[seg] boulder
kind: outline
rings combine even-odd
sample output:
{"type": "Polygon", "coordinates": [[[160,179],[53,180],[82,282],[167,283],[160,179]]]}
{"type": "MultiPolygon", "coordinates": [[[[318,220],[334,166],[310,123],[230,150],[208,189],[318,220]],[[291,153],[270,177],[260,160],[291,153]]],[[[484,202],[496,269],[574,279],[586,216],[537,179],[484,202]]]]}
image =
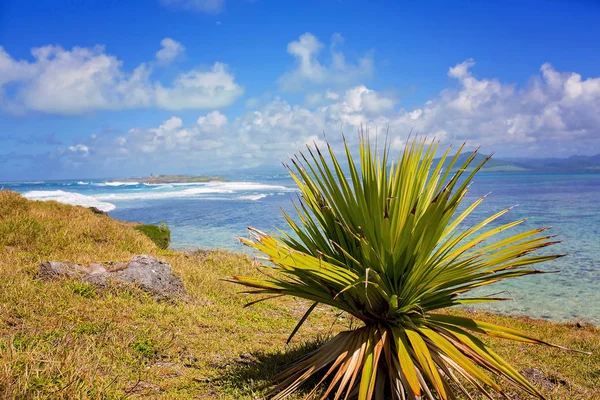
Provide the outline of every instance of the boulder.
{"type": "Polygon", "coordinates": [[[89,273],[90,269],[74,263],[68,262],[63,262],[49,261],[40,264],[38,268],[39,276],[41,279],[47,281],[62,278],[81,278],[89,273]]]}
{"type": "Polygon", "coordinates": [[[171,265],[148,255],[136,255],[127,263],[93,263],[86,267],[74,263],[50,261],[39,264],[39,277],[43,280],[51,280],[63,278],[73,278],[102,287],[111,284],[133,284],[148,292],[158,298],[175,298],[188,299],[187,293],[180,278],[172,273],[171,265]]]}

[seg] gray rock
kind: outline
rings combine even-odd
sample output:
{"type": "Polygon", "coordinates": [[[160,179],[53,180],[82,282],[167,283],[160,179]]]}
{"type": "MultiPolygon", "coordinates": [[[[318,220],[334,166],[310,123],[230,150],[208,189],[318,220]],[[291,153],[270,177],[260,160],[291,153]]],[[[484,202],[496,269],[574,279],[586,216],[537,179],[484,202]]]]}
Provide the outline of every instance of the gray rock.
{"type": "Polygon", "coordinates": [[[159,298],[175,298],[188,299],[187,293],[180,278],[172,273],[171,265],[148,255],[139,255],[134,257],[127,263],[109,263],[103,264],[93,263],[86,267],[74,263],[49,261],[39,264],[39,277],[43,280],[52,280],[62,278],[73,278],[99,286],[106,286],[113,283],[133,284],[159,298]]]}
{"type": "Polygon", "coordinates": [[[39,272],[39,277],[43,280],[51,280],[61,278],[80,278],[89,273],[89,268],[81,266],[77,264],[68,262],[47,261],[40,264],[38,268],[39,272]]]}

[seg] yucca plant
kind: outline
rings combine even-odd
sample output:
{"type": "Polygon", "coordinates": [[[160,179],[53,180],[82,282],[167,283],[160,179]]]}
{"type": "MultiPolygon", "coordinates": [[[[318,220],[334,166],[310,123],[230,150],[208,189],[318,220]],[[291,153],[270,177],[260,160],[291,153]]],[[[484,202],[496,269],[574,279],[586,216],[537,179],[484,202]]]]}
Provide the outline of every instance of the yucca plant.
{"type": "Polygon", "coordinates": [[[301,193],[296,207],[298,222],[286,214],[287,223],[295,235],[281,232],[273,237],[251,228],[252,238],[241,241],[265,254],[268,262],[262,264],[264,278],[231,276],[230,281],[253,288],[245,293],[265,294],[267,298],[288,295],[310,300],[312,304],[292,332],[290,339],[318,304],[326,304],[349,313],[364,324],[361,328],[340,333],[317,350],[302,358],[274,378],[276,384],[269,394],[283,400],[319,371],[324,375],[307,397],[375,399],[454,399],[461,391],[468,399],[475,390],[490,398],[493,391],[505,394],[496,377],[501,377],[531,395],[543,398],[539,391],[508,363],[491,350],[475,333],[535,344],[549,344],[513,329],[439,311],[448,307],[498,301],[505,298],[466,295],[472,289],[504,280],[543,272],[530,266],[541,262],[556,259],[561,255],[531,255],[532,251],[557,243],[541,228],[498,237],[500,233],[521,224],[524,219],[487,227],[510,210],[506,209],[467,227],[463,222],[485,198],[481,198],[463,209],[458,209],[474,176],[490,157],[472,168],[476,152],[469,155],[462,165],[456,165],[464,145],[450,158],[450,147],[438,162],[433,161],[440,144],[414,138],[396,160],[392,160],[387,143],[379,154],[366,135],[360,135],[360,166],[356,164],[345,140],[346,166],[342,166],[329,144],[325,154],[316,146],[296,155],[288,168],[301,193]]]}

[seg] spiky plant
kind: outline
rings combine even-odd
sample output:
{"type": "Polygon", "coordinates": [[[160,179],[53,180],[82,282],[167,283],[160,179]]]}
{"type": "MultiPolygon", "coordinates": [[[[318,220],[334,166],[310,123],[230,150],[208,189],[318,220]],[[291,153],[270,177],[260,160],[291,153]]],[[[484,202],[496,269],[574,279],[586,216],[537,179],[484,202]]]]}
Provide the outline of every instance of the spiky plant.
{"type": "Polygon", "coordinates": [[[555,243],[550,236],[542,234],[547,228],[533,229],[497,239],[497,235],[524,222],[520,220],[486,228],[511,209],[506,209],[468,227],[461,224],[485,198],[480,198],[459,212],[459,207],[473,178],[489,158],[469,170],[476,151],[453,173],[464,145],[450,158],[448,149],[438,162],[434,162],[438,143],[414,139],[394,162],[390,157],[387,144],[380,155],[363,134],[360,146],[360,166],[356,164],[345,141],[347,174],[329,145],[324,155],[316,145],[292,159],[291,175],[302,193],[297,205],[298,223],[286,214],[287,221],[295,235],[279,234],[276,238],[252,229],[253,240],[240,239],[266,255],[269,263],[264,265],[265,278],[231,277],[230,281],[253,288],[245,293],[266,294],[267,298],[288,295],[313,301],[292,333],[290,339],[319,303],[330,305],[350,314],[364,323],[361,328],[340,333],[317,350],[305,356],[275,377],[276,385],[270,393],[276,399],[286,398],[320,370],[326,373],[307,398],[313,398],[321,390],[321,397],[375,399],[454,399],[459,391],[469,398],[474,389],[489,397],[492,391],[504,393],[494,376],[500,376],[531,395],[543,398],[539,391],[473,333],[505,338],[527,343],[549,344],[516,330],[473,319],[435,312],[453,306],[498,301],[504,298],[466,296],[472,289],[504,280],[543,272],[530,265],[557,258],[561,255],[530,255],[533,251],[555,243]]]}

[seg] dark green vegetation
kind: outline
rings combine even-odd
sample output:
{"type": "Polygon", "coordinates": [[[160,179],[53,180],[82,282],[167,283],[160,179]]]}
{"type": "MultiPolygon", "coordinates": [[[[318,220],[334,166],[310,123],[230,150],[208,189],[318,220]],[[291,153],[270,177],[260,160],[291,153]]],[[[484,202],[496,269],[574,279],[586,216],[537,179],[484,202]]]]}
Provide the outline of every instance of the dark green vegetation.
{"type": "Polygon", "coordinates": [[[125,181],[137,182],[151,184],[159,184],[182,183],[200,183],[214,181],[218,181],[223,182],[227,180],[223,178],[215,176],[204,176],[170,175],[152,175],[148,177],[132,178],[128,179],[125,181]]]}
{"type": "MultiPolygon", "coordinates": [[[[314,348],[331,335],[357,324],[357,320],[343,315],[338,318],[330,307],[317,305],[312,316],[297,333],[291,346],[285,346],[285,340],[310,304],[289,298],[278,298],[241,309],[249,298],[236,294],[237,287],[221,280],[225,275],[261,275],[246,256],[219,251],[186,253],[159,250],[148,238],[127,224],[82,208],[50,202],[31,202],[12,192],[0,191],[0,399],[114,399],[135,398],[186,399],[255,399],[266,393],[268,381],[288,363],[314,348]],[[47,260],[73,261],[83,265],[100,261],[127,261],[135,254],[150,254],[170,263],[181,278],[193,300],[187,303],[157,302],[141,290],[103,290],[74,281],[41,282],[36,278],[37,264],[47,260]]],[[[576,325],[461,311],[455,311],[456,315],[476,317],[481,320],[527,330],[535,337],[558,344],[594,352],[589,356],[495,338],[481,338],[519,369],[534,367],[540,370],[550,383],[535,384],[548,398],[566,400],[600,398],[600,329],[586,324],[576,325]]]]}
{"type": "Polygon", "coordinates": [[[169,228],[163,223],[160,225],[142,224],[134,226],[134,229],[142,233],[152,240],[156,245],[160,249],[165,250],[169,247],[171,239],[171,232],[169,228]]]}
{"type": "Polygon", "coordinates": [[[476,173],[485,165],[489,157],[474,165],[476,153],[448,156],[450,149],[435,163],[438,143],[414,139],[396,159],[386,145],[379,153],[367,136],[362,136],[358,161],[347,146],[343,159],[347,161],[349,172],[345,173],[332,149],[308,148],[308,154],[298,153],[289,171],[302,193],[296,208],[299,223],[286,215],[287,222],[296,235],[291,236],[281,232],[276,238],[252,229],[254,239],[240,239],[265,254],[270,263],[262,265],[263,276],[233,276],[230,281],[249,287],[248,293],[263,295],[256,301],[285,295],[306,299],[312,303],[292,333],[291,338],[319,304],[328,304],[361,321],[355,328],[341,332],[275,377],[274,400],[287,398],[323,370],[325,378],[313,383],[314,389],[306,398],[334,396],[340,398],[412,400],[426,398],[456,399],[459,394],[469,397],[473,391],[491,398],[493,392],[506,396],[504,387],[510,383],[527,394],[544,399],[543,393],[474,334],[507,339],[528,344],[564,348],[535,338],[532,334],[465,316],[446,313],[449,307],[508,300],[497,296],[469,296],[471,290],[505,280],[544,272],[531,265],[555,259],[561,255],[536,255],[535,250],[557,243],[544,227],[523,232],[510,230],[526,220],[519,220],[488,227],[508,212],[510,207],[467,227],[461,224],[484,201],[484,197],[465,207],[460,206],[476,173]]]}

